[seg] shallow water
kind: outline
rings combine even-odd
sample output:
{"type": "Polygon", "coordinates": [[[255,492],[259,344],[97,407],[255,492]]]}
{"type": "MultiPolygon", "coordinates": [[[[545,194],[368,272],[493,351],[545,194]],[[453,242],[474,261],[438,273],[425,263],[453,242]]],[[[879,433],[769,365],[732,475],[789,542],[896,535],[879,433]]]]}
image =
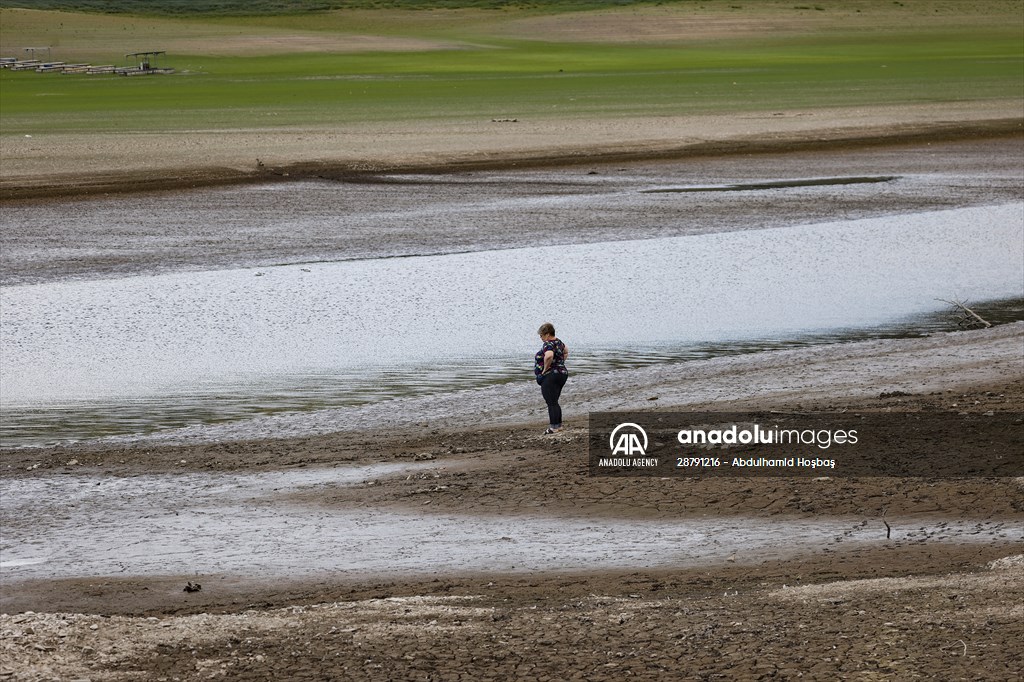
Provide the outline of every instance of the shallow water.
{"type": "Polygon", "coordinates": [[[789,519],[709,518],[673,521],[633,521],[515,516],[492,517],[360,509],[337,509],[286,501],[291,493],[314,499],[317,492],[389,475],[430,476],[431,463],[416,465],[383,465],[247,474],[211,474],[154,475],[120,478],[74,474],[9,480],[4,483],[0,575],[6,584],[19,580],[126,574],[136,576],[227,574],[255,578],[412,573],[425,574],[458,571],[531,571],[717,564],[736,554],[740,563],[784,557],[798,550],[816,550],[839,543],[1020,541],[1020,524],[991,521],[926,522],[891,518],[892,538],[887,541],[881,524],[857,519],[789,519]]]}
{"type": "Polygon", "coordinates": [[[975,301],[1024,298],[1024,204],[1011,204],[741,232],[414,257],[158,275],[4,287],[1,317],[4,445],[14,446],[147,431],[193,423],[236,419],[259,413],[315,409],[530,378],[536,325],[550,318],[570,345],[572,368],[579,372],[825,340],[928,332],[945,323],[933,315],[946,306],[935,299],[953,297],[975,301]]]}

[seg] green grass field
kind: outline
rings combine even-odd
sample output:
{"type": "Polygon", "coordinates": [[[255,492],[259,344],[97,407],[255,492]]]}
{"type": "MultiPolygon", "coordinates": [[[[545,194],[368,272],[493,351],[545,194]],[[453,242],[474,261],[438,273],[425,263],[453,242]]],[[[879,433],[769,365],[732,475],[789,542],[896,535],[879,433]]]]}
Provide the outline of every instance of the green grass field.
{"type": "Polygon", "coordinates": [[[300,14],[341,9],[410,9],[414,10],[435,9],[532,9],[570,11],[589,10],[619,6],[660,4],[655,0],[375,0],[117,0],[0,0],[0,8],[10,7],[78,12],[119,13],[150,15],[258,16],[265,15],[300,14]]]}
{"type": "Polygon", "coordinates": [[[702,10],[694,3],[565,14],[562,6],[510,10],[348,11],[281,16],[173,18],[0,10],[0,54],[23,57],[24,46],[51,45],[52,58],[123,64],[123,52],[174,45],[164,62],[178,70],[174,75],[130,78],[0,71],[0,115],[4,134],[30,134],[42,131],[128,131],[331,126],[356,122],[507,117],[633,116],[780,110],[811,107],[1024,98],[1024,11],[1020,2],[917,2],[910,10],[891,2],[825,3],[821,9],[799,9],[790,3],[765,3],[749,8],[708,0],[702,10]],[[607,38],[619,21],[638,19],[656,27],[670,17],[684,28],[671,36],[607,38]],[[559,33],[559,20],[567,26],[596,20],[596,39],[559,33]],[[420,42],[394,48],[371,41],[354,50],[346,44],[368,36],[420,42]],[[700,30],[714,21],[731,21],[739,30],[724,35],[700,30]],[[694,32],[685,30],[691,12],[694,32]],[[240,47],[234,56],[225,41],[240,47]]]}

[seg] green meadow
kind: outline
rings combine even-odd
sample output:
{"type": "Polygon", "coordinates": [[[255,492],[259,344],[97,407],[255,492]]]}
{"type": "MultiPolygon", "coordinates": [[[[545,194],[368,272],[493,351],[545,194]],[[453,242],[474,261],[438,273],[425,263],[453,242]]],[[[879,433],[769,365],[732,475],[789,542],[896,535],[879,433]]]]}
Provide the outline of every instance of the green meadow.
{"type": "MultiPolygon", "coordinates": [[[[456,121],[498,118],[622,117],[789,110],[796,108],[1024,98],[1024,11],[1020,2],[959,3],[977,9],[965,20],[953,14],[957,3],[920,3],[899,23],[900,4],[861,1],[854,16],[849,3],[829,3],[818,9],[771,3],[747,11],[750,25],[775,19],[774,30],[744,30],[732,35],[681,34],[649,40],[627,36],[563,39],[549,26],[597,18],[614,28],[618,12],[665,12],[665,8],[645,5],[628,10],[565,13],[558,5],[508,10],[352,10],[254,17],[131,17],[82,13],[0,10],[0,54],[22,57],[26,46],[51,46],[52,59],[124,64],[123,52],[177,45],[160,63],[177,69],[173,75],[138,77],[69,75],[0,71],[0,120],[4,134],[29,134],[45,131],[137,131],[334,126],[352,123],[439,119],[456,121]],[[347,37],[389,37],[410,43],[376,49],[371,39],[356,50],[346,47],[347,37]],[[828,19],[841,8],[852,20],[828,19]],[[229,39],[241,47],[233,55],[224,46],[229,39]],[[323,49],[292,49],[310,43],[323,49]],[[531,25],[548,29],[531,33],[531,25]]],[[[703,9],[686,2],[669,11],[694,11],[694,23],[721,16],[743,27],[745,9],[721,2],[706,2],[703,9]]]]}
{"type": "Polygon", "coordinates": [[[13,7],[106,13],[123,13],[160,16],[165,15],[243,16],[302,14],[341,9],[464,9],[468,8],[497,9],[586,10],[628,5],[661,4],[650,0],[384,0],[123,0],[0,0],[0,7],[13,7]]]}

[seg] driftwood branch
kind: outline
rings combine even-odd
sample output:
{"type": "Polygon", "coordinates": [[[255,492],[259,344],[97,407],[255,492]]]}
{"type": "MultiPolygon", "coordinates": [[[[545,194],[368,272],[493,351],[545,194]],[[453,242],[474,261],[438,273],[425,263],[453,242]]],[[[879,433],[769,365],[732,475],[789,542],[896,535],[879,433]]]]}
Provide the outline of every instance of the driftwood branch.
{"type": "Polygon", "coordinates": [[[965,641],[959,638],[956,642],[940,647],[940,650],[945,651],[956,647],[958,642],[962,647],[962,651],[961,656],[967,656],[967,645],[965,641]]]}
{"type": "Polygon", "coordinates": [[[974,311],[967,307],[966,303],[958,300],[935,299],[948,304],[952,307],[951,313],[960,329],[975,329],[988,328],[993,325],[984,319],[974,311]]]}

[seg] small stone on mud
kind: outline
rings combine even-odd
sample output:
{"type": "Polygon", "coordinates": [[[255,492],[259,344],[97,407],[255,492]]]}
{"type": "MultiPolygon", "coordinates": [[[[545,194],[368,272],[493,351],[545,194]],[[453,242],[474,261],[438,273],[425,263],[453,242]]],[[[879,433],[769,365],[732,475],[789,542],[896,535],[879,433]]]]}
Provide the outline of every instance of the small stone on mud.
{"type": "Polygon", "coordinates": [[[202,588],[200,584],[189,581],[184,588],[183,591],[189,593],[199,592],[202,588]]]}

